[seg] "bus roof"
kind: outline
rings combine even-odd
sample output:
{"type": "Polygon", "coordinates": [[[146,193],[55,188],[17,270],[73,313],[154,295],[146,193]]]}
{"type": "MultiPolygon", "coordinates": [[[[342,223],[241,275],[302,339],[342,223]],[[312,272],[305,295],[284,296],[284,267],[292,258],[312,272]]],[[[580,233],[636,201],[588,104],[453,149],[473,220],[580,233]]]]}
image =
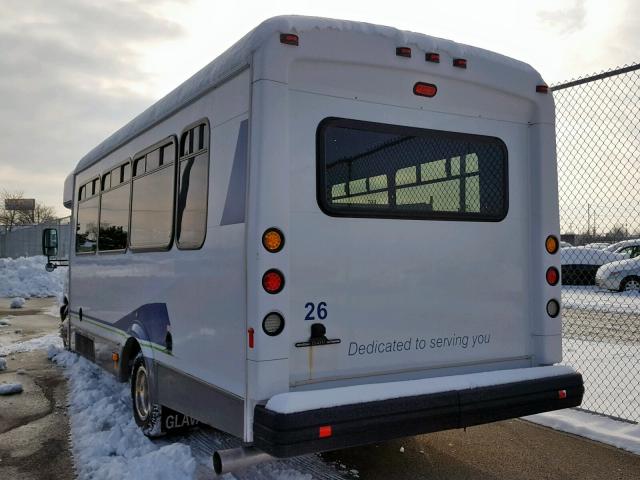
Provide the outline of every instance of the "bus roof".
{"type": "Polygon", "coordinates": [[[490,51],[423,34],[399,30],[395,28],[360,22],[303,16],[279,16],[268,19],[247,34],[218,57],[164,97],[151,106],[86,154],[76,166],[74,173],[80,172],[94,164],[132,139],[154,126],[212,89],[223,83],[244,69],[250,64],[253,53],[259,50],[269,37],[276,33],[300,33],[313,30],[328,31],[341,31],[386,37],[395,41],[398,46],[413,46],[425,51],[434,51],[448,54],[453,57],[478,59],[540,78],[539,74],[528,64],[490,51]]]}

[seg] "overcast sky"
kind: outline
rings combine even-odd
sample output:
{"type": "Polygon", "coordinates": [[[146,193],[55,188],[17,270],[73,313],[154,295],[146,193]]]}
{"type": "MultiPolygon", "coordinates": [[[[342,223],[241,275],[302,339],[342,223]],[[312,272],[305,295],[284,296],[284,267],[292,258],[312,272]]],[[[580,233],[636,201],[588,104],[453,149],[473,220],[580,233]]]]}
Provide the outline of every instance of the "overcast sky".
{"type": "Polygon", "coordinates": [[[62,205],[62,182],[82,155],[151,104],[204,66],[264,19],[281,14],[305,14],[378,23],[437,36],[492,50],[531,63],[550,84],[637,61],[640,48],[640,2],[633,0],[609,0],[465,1],[461,0],[388,2],[329,0],[311,2],[275,0],[223,2],[211,0],[172,1],[132,0],[2,0],[0,22],[0,189],[20,189],[27,195],[55,207],[61,216],[69,213],[62,205]]]}

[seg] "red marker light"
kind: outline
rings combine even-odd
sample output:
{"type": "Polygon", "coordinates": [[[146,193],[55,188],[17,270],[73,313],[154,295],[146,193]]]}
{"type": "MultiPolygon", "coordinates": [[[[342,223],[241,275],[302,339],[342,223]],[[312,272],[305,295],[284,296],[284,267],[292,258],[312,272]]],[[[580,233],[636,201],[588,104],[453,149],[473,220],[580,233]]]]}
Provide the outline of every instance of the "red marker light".
{"type": "Polygon", "coordinates": [[[248,345],[250,349],[253,349],[254,347],[254,330],[253,328],[249,328],[248,331],[248,345]]]}
{"type": "Polygon", "coordinates": [[[438,63],[440,62],[440,56],[438,53],[432,52],[427,52],[425,55],[425,59],[427,62],[438,63]]]}
{"type": "Polygon", "coordinates": [[[453,66],[456,67],[466,69],[467,67],[467,59],[457,58],[453,60],[453,66]]]}
{"type": "Polygon", "coordinates": [[[537,85],[536,88],[536,92],[539,93],[544,93],[544,94],[548,93],[549,89],[549,87],[548,86],[543,84],[544,85],[537,85]]]}
{"type": "Polygon", "coordinates": [[[413,93],[416,95],[430,98],[435,96],[437,92],[437,88],[436,85],[422,82],[417,82],[413,88],[413,93]]]}
{"type": "Polygon", "coordinates": [[[284,287],[284,276],[279,270],[275,269],[270,269],[263,275],[262,280],[262,285],[265,291],[270,294],[276,294],[280,292],[284,287]]]}
{"type": "Polygon", "coordinates": [[[320,427],[319,428],[319,438],[327,438],[332,436],[332,427],[330,426],[322,426],[320,427]]]}
{"type": "Polygon", "coordinates": [[[299,38],[297,35],[289,33],[283,33],[281,34],[280,35],[280,42],[284,44],[295,46],[299,46],[299,38]]]}
{"type": "Polygon", "coordinates": [[[559,399],[566,399],[567,397],[567,391],[565,390],[560,390],[559,389],[558,394],[559,399]]]}
{"type": "Polygon", "coordinates": [[[553,267],[549,267],[546,272],[546,280],[548,284],[553,286],[557,285],[557,284],[559,280],[559,272],[557,268],[553,267]]]}
{"type": "Polygon", "coordinates": [[[407,47],[397,47],[396,50],[396,55],[408,58],[411,58],[411,48],[407,47]]]}

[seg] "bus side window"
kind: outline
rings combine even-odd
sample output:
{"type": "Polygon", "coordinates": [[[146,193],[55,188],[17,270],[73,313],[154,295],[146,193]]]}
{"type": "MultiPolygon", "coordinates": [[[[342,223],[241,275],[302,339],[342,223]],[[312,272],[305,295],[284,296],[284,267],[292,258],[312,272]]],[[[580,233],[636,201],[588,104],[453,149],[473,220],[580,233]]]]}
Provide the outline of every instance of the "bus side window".
{"type": "Polygon", "coordinates": [[[207,222],[208,182],[209,172],[209,126],[207,122],[203,122],[188,128],[181,136],[177,207],[177,216],[176,235],[178,249],[199,249],[203,244],[205,239],[207,222]]]}
{"type": "Polygon", "coordinates": [[[97,248],[98,232],[98,214],[99,196],[94,196],[86,200],[82,200],[78,203],[76,227],[76,238],[75,247],[76,253],[95,253],[97,248]]]}
{"type": "MultiPolygon", "coordinates": [[[[142,156],[135,160],[132,184],[130,243],[131,248],[135,250],[168,250],[171,246],[173,234],[173,224],[175,180],[175,161],[166,158],[162,165],[149,173],[144,173],[145,157],[142,156]]],[[[157,151],[159,159],[159,149],[166,148],[169,144],[173,144],[173,139],[149,153],[153,157],[157,151]]]]}

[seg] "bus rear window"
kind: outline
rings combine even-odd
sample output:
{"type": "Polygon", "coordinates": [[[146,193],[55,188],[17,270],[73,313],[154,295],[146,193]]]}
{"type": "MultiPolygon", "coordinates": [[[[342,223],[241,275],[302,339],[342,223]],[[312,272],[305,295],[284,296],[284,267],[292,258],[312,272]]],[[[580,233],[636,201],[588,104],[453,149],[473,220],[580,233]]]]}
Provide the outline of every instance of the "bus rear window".
{"type": "Polygon", "coordinates": [[[318,203],[325,213],[334,216],[484,221],[501,221],[506,215],[508,207],[507,148],[500,138],[333,118],[322,121],[317,131],[318,171],[318,203]]]}

